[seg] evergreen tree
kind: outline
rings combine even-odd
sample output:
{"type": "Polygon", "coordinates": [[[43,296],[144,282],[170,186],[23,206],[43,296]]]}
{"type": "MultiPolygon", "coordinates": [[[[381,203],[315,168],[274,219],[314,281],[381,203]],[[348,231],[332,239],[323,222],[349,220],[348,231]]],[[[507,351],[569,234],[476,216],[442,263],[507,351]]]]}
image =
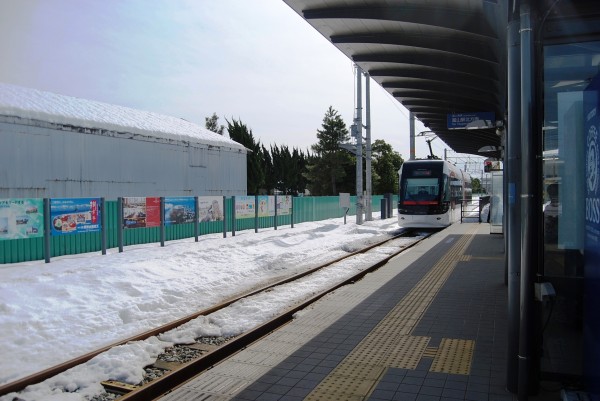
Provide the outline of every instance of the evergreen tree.
{"type": "Polygon", "coordinates": [[[291,153],[288,146],[282,145],[280,152],[281,163],[282,169],[282,179],[278,188],[281,191],[286,194],[291,192],[291,187],[295,179],[298,174],[294,167],[291,153]]]}
{"type": "Polygon", "coordinates": [[[264,188],[265,184],[265,163],[261,149],[260,141],[255,142],[252,132],[241,121],[237,121],[234,119],[232,123],[227,120],[228,128],[228,132],[231,139],[239,143],[249,149],[247,156],[247,191],[249,195],[259,194],[261,188],[264,188]]]}
{"type": "Polygon", "coordinates": [[[276,145],[271,147],[271,151],[273,156],[273,161],[275,173],[276,178],[274,188],[278,191],[285,194],[288,183],[285,182],[286,169],[289,168],[285,163],[285,160],[283,152],[284,147],[282,145],[281,149],[276,145]]]}
{"type": "Polygon", "coordinates": [[[283,194],[291,194],[296,195],[304,192],[306,188],[306,180],[304,176],[308,162],[304,153],[295,148],[290,152],[289,147],[284,145],[280,147],[276,144],[270,146],[270,151],[261,145],[262,160],[264,164],[265,177],[264,182],[264,192],[271,194],[277,192],[283,194]]]}
{"type": "Polygon", "coordinates": [[[271,150],[271,154],[262,144],[261,148],[262,156],[264,162],[265,172],[265,179],[264,183],[265,187],[265,192],[271,195],[272,191],[275,187],[277,180],[276,173],[273,160],[275,156],[272,156],[272,147],[271,150]]]}
{"type": "Polygon", "coordinates": [[[304,189],[306,188],[306,184],[303,184],[304,179],[304,175],[306,163],[301,159],[304,159],[304,155],[300,150],[299,152],[295,147],[292,151],[292,155],[291,170],[296,173],[291,174],[290,191],[292,193],[304,193],[304,189]]]}
{"type": "Polygon", "coordinates": [[[397,152],[387,143],[383,140],[376,140],[372,146],[372,165],[373,179],[372,183],[373,189],[373,193],[377,194],[392,193],[397,193],[398,189],[398,172],[403,162],[401,155],[397,152]]]}
{"type": "Polygon", "coordinates": [[[308,159],[309,155],[305,156],[303,152],[295,148],[294,148],[292,152],[292,171],[296,172],[292,176],[290,187],[290,192],[293,194],[304,194],[306,187],[306,180],[305,176],[306,172],[306,167],[308,163],[308,159]]]}
{"type": "MultiPolygon", "coordinates": [[[[340,162],[344,168],[345,173],[339,182],[337,186],[337,192],[356,193],[356,156],[345,149],[340,155],[340,162]]],[[[363,185],[365,182],[365,168],[366,166],[363,160],[363,185]]],[[[363,155],[365,154],[363,148],[363,155]]]]}
{"type": "Polygon", "coordinates": [[[480,179],[478,178],[472,178],[472,183],[471,181],[472,188],[472,192],[475,193],[480,193],[482,192],[482,188],[480,179]]]}
{"type": "Polygon", "coordinates": [[[218,121],[219,118],[214,111],[211,117],[205,117],[205,128],[209,130],[210,131],[223,135],[224,130],[224,126],[222,125],[219,126],[218,121]]]}
{"type": "MultiPolygon", "coordinates": [[[[343,179],[348,176],[352,157],[349,156],[348,153],[341,149],[339,145],[349,140],[349,135],[345,124],[338,112],[330,106],[323,119],[322,129],[317,130],[317,136],[318,142],[311,147],[315,153],[313,162],[308,166],[306,176],[309,182],[309,189],[313,195],[336,195],[341,188],[337,185],[343,183],[343,179]]],[[[341,187],[346,187],[345,182],[341,187]]]]}

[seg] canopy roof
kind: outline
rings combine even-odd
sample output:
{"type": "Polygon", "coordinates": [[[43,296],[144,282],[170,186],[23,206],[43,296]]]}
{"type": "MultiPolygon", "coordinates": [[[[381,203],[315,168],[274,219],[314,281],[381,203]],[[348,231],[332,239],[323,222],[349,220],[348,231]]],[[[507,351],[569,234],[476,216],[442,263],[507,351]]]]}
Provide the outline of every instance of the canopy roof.
{"type": "Polygon", "coordinates": [[[496,120],[503,120],[506,107],[506,79],[505,75],[506,47],[505,42],[507,18],[506,2],[500,0],[283,0],[334,45],[358,65],[408,109],[430,130],[457,152],[490,156],[478,150],[486,146],[500,147],[500,138],[496,133],[496,128],[472,129],[447,129],[448,114],[493,112],[496,120]]]}

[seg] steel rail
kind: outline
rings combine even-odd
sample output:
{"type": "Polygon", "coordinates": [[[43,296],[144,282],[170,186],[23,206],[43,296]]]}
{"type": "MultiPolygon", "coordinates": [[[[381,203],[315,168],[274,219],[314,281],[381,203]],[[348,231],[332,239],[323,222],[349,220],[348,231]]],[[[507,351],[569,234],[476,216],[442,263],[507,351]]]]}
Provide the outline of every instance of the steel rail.
{"type": "MultiPolygon", "coordinates": [[[[311,274],[323,268],[339,262],[343,260],[368,251],[374,248],[396,239],[410,235],[415,230],[406,230],[396,235],[334,259],[318,266],[308,270],[263,286],[253,290],[231,297],[218,304],[186,316],[161,326],[127,338],[82,355],[46,369],[1,386],[0,387],[0,396],[14,392],[18,392],[31,385],[36,384],[55,376],[69,369],[82,364],[90,360],[96,356],[113,348],[134,341],[141,341],[159,334],[173,329],[201,316],[208,315],[226,307],[242,299],[259,293],[274,287],[291,282],[311,274]]],[[[216,356],[223,351],[217,350],[206,355],[208,361],[214,352],[216,356]]],[[[352,279],[346,281],[351,283],[352,279]]]]}
{"type": "MultiPolygon", "coordinates": [[[[171,371],[160,377],[118,398],[118,401],[142,401],[157,400],[172,391],[177,387],[241,350],[256,341],[281,327],[291,321],[295,313],[307,307],[338,288],[355,282],[386,264],[393,258],[404,252],[432,234],[432,232],[421,239],[409,244],[367,268],[309,298],[268,321],[233,339],[214,350],[196,359],[181,365],[179,369],[171,371]]],[[[368,248],[370,249],[400,237],[400,235],[368,248]]],[[[367,252],[362,250],[353,254],[367,252]]]]}

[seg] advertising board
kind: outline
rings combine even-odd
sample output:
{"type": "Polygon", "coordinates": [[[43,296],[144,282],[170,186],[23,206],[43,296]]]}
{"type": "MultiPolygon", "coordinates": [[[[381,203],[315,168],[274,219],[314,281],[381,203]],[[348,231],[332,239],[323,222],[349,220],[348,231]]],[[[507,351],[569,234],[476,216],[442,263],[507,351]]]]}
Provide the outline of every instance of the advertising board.
{"type": "Polygon", "coordinates": [[[600,336],[600,291],[600,76],[596,76],[584,93],[585,141],[585,225],[584,254],[584,318],[583,324],[585,357],[584,358],[584,374],[587,384],[586,388],[593,394],[600,394],[600,344],[598,340],[600,336]]]}
{"type": "Polygon", "coordinates": [[[101,219],[100,212],[101,198],[59,198],[50,200],[50,219],[51,235],[56,236],[56,235],[75,234],[91,232],[97,232],[101,230],[101,219]]]}
{"type": "Polygon", "coordinates": [[[195,212],[195,197],[165,197],[164,203],[165,213],[165,224],[166,226],[178,224],[190,223],[194,222],[196,217],[195,212]]]}
{"type": "Polygon", "coordinates": [[[26,238],[43,237],[43,199],[39,198],[8,198],[6,199],[0,199],[0,240],[5,240],[26,238]]]}
{"type": "Polygon", "coordinates": [[[277,214],[280,215],[288,215],[291,213],[292,203],[292,196],[290,195],[282,195],[277,197],[277,214]]]}
{"type": "Polygon", "coordinates": [[[270,205],[269,202],[272,197],[266,196],[258,196],[258,216],[261,217],[267,217],[273,215],[274,215],[274,202],[270,205]],[[272,206],[272,213],[271,211],[269,207],[269,206],[272,206]]]}
{"type": "Polygon", "coordinates": [[[224,215],[223,196],[203,196],[198,198],[199,222],[204,222],[223,221],[224,215]]]}
{"type": "Polygon", "coordinates": [[[236,218],[238,219],[255,218],[255,196],[235,196],[235,204],[236,218]]]}
{"type": "Polygon", "coordinates": [[[130,228],[156,227],[160,225],[160,197],[123,197],[123,228],[130,228]]]}

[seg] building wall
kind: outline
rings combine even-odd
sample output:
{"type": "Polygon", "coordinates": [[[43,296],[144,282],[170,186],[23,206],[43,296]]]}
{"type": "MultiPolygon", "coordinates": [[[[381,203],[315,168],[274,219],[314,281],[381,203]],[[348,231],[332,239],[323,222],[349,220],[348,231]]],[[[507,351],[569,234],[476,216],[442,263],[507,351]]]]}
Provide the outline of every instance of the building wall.
{"type": "Polygon", "coordinates": [[[0,117],[0,198],[37,197],[82,197],[103,196],[110,200],[122,196],[163,196],[246,195],[246,151],[171,140],[159,139],[124,133],[68,127],[53,124],[10,117],[0,117]]]}

